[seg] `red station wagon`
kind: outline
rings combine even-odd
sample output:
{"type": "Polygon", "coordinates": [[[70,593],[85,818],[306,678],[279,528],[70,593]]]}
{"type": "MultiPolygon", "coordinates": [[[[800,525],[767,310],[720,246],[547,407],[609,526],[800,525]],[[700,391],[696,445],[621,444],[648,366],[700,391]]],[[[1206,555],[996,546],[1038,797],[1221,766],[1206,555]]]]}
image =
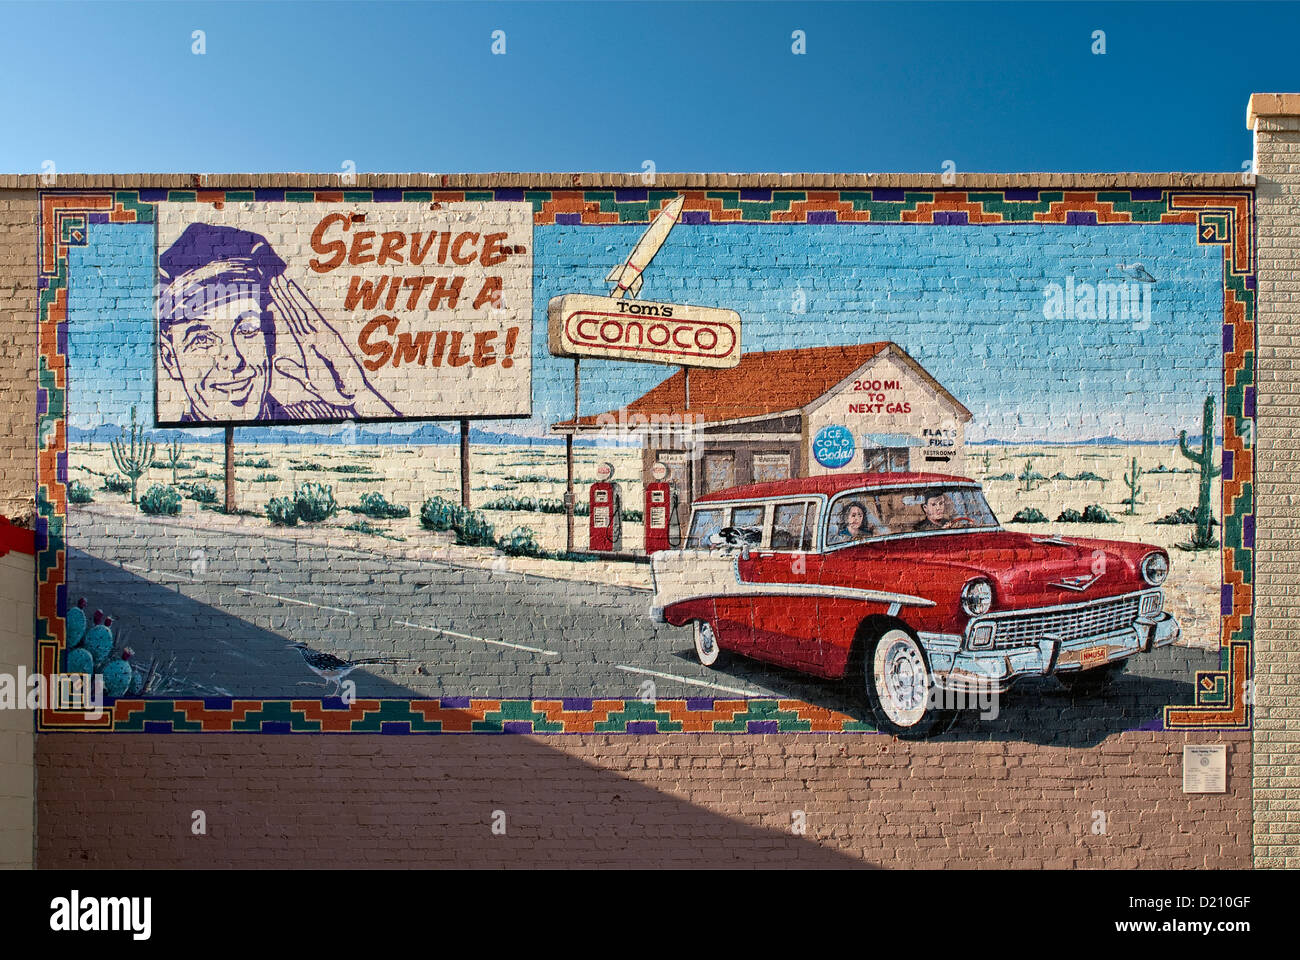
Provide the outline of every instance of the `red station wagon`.
{"type": "Polygon", "coordinates": [[[824,476],[755,484],[707,494],[695,503],[684,549],[656,553],[651,560],[655,592],[651,616],[675,626],[693,625],[696,654],[703,665],[719,668],[730,651],[826,678],[850,677],[859,683],[881,728],[903,735],[922,736],[948,728],[956,714],[949,704],[963,696],[1001,694],[1019,677],[1052,675],[1081,692],[1096,692],[1124,668],[1128,657],[1177,640],[1179,623],[1163,609],[1162,586],[1170,569],[1167,551],[1152,545],[1008,531],[1000,526],[975,480],[935,474],[889,473],[824,476]]]}

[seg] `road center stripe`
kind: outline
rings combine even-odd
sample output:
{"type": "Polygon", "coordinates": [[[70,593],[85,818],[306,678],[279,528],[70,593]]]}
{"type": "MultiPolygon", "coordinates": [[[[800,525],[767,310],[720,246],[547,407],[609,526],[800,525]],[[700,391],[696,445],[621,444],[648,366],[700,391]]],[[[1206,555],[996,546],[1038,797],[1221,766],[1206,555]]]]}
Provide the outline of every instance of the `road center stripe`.
{"type": "Polygon", "coordinates": [[[509,642],[504,640],[484,638],[435,627],[430,627],[403,620],[397,620],[397,624],[458,639],[474,641],[497,645],[548,656],[560,656],[560,652],[509,642]]]}
{"type": "Polygon", "coordinates": [[[616,669],[626,672],[648,675],[692,685],[714,689],[725,692],[737,694],[748,697],[762,697],[766,695],[757,692],[725,686],[706,681],[683,677],[642,668],[638,668],[624,665],[616,665],[616,669]]]}

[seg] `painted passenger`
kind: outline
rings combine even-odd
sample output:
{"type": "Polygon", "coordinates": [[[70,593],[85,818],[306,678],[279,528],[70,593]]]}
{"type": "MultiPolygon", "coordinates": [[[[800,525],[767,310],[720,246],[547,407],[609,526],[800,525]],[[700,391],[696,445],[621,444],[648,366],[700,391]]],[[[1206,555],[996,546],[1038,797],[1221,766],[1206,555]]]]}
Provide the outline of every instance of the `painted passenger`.
{"type": "Polygon", "coordinates": [[[832,543],[844,543],[865,538],[887,532],[881,523],[875,518],[864,504],[857,500],[850,500],[840,509],[839,526],[832,543]]]}
{"type": "Polygon", "coordinates": [[[399,411],[372,388],[353,352],[293,280],[285,278],[286,265],[262,235],[227,226],[192,224],[159,258],[159,345],[161,368],[184,389],[187,406],[179,418],[183,423],[376,418],[401,416],[399,411]],[[284,403],[277,399],[277,388],[299,396],[284,403]]]}
{"type": "Polygon", "coordinates": [[[914,531],[930,531],[948,529],[956,525],[964,525],[949,517],[950,502],[948,496],[944,493],[937,493],[927,497],[922,505],[923,518],[914,525],[914,531]]]}

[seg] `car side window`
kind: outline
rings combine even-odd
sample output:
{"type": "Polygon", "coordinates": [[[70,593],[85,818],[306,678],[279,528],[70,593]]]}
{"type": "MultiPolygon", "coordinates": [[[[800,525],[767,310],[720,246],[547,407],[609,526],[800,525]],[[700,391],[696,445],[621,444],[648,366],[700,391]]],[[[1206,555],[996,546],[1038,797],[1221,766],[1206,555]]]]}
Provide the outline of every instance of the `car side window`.
{"type": "Polygon", "coordinates": [[[730,526],[741,532],[752,545],[758,545],[762,538],[765,508],[761,506],[754,506],[750,507],[733,507],[730,526]]]}
{"type": "Polygon", "coordinates": [[[809,502],[807,506],[800,541],[799,549],[803,551],[810,551],[814,549],[816,537],[816,526],[818,518],[819,506],[817,502],[809,502]]]}
{"type": "Polygon", "coordinates": [[[686,544],[687,549],[714,548],[718,545],[712,541],[724,525],[724,510],[720,508],[696,510],[692,521],[686,544]]]}
{"type": "Polygon", "coordinates": [[[773,523],[770,548],[775,551],[789,551],[808,548],[802,545],[806,514],[808,503],[776,504],[773,513],[773,523]]]}
{"type": "Polygon", "coordinates": [[[856,493],[841,497],[831,507],[827,543],[833,546],[890,533],[889,528],[880,520],[879,505],[873,497],[865,493],[856,493]]]}

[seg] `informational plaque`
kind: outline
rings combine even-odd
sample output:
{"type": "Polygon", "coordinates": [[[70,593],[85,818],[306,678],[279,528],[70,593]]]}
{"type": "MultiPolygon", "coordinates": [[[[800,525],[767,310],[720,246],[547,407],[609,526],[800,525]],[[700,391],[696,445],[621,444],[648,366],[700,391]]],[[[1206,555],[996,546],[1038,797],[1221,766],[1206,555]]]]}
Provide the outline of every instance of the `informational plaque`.
{"type": "Polygon", "coordinates": [[[1183,793],[1226,793],[1227,763],[1226,744],[1213,744],[1211,745],[1184,745],[1183,793]]]}

